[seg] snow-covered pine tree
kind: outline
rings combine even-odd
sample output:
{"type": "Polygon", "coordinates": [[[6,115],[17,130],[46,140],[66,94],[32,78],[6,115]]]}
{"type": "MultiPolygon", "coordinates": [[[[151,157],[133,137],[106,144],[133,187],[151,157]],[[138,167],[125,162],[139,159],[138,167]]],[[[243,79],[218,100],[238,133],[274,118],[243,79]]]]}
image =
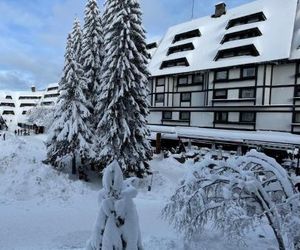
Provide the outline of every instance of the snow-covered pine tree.
{"type": "Polygon", "coordinates": [[[81,52],[77,49],[80,45],[76,31],[79,32],[77,19],[75,20],[73,28],[72,36],[68,35],[67,49],[63,74],[60,83],[60,94],[56,108],[54,117],[54,121],[51,127],[47,143],[47,156],[50,163],[58,168],[63,166],[65,159],[72,159],[72,173],[76,174],[76,163],[77,161],[90,159],[94,157],[94,152],[92,148],[93,138],[93,134],[90,128],[89,122],[91,115],[87,107],[90,105],[86,99],[85,92],[87,89],[87,82],[83,76],[83,72],[82,65],[75,59],[80,57],[75,54],[81,52]],[[75,36],[76,40],[72,40],[75,36]]]}
{"type": "Polygon", "coordinates": [[[81,27],[80,22],[77,17],[76,17],[73,24],[73,27],[71,35],[72,37],[72,51],[74,58],[75,61],[76,59],[76,62],[81,64],[82,63],[81,59],[82,55],[82,31],[81,27]]]}
{"type": "Polygon", "coordinates": [[[6,129],[7,127],[7,126],[2,116],[0,114],[0,130],[6,129]]]}
{"type": "Polygon", "coordinates": [[[97,95],[99,91],[100,81],[100,75],[101,67],[103,59],[103,39],[102,26],[99,8],[98,7],[97,0],[88,0],[85,10],[85,14],[83,31],[82,52],[82,56],[81,60],[84,68],[84,76],[88,81],[88,85],[89,89],[88,98],[94,107],[96,104],[97,95]]]}
{"type": "Polygon", "coordinates": [[[101,149],[99,160],[104,166],[114,160],[118,161],[126,175],[134,175],[141,177],[145,174],[148,166],[145,162],[151,158],[151,146],[146,138],[149,133],[146,123],[146,117],[148,114],[149,103],[147,97],[149,93],[148,84],[147,57],[145,37],[145,32],[142,27],[140,4],[135,0],[107,0],[103,18],[104,28],[104,39],[105,57],[103,62],[100,89],[100,94],[97,106],[97,113],[100,120],[97,129],[101,149]]]}
{"type": "Polygon", "coordinates": [[[127,181],[123,181],[123,175],[120,167],[117,161],[113,161],[104,171],[103,180],[103,188],[99,194],[99,204],[100,206],[98,215],[91,238],[89,239],[86,250],[142,250],[141,236],[136,208],[133,199],[137,195],[137,191],[131,184],[129,178],[127,181]]]}

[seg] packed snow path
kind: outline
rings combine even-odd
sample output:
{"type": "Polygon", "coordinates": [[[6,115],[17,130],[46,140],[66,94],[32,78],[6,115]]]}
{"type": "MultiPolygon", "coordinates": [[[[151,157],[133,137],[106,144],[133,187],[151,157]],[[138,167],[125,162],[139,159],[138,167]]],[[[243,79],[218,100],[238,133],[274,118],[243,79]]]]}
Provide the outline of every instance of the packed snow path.
{"type": "MultiPolygon", "coordinates": [[[[42,161],[45,157],[44,136],[16,137],[11,134],[7,134],[7,141],[0,140],[0,250],[48,250],[71,249],[84,249],[86,241],[89,237],[98,212],[97,195],[98,186],[70,180],[63,174],[59,174],[48,166],[43,165],[42,161]]],[[[185,172],[185,167],[170,157],[166,160],[154,159],[151,163],[153,169],[160,172],[155,174],[151,193],[146,191],[149,180],[140,187],[138,196],[135,200],[138,211],[143,242],[145,250],[221,250],[238,249],[223,240],[220,236],[210,231],[200,239],[201,248],[188,247],[167,223],[160,218],[161,211],[170,195],[174,192],[179,180],[185,172]]],[[[267,238],[258,238],[258,232],[252,233],[247,241],[249,247],[240,247],[239,250],[275,250],[272,236],[267,229],[261,229],[259,233],[267,238]]]]}

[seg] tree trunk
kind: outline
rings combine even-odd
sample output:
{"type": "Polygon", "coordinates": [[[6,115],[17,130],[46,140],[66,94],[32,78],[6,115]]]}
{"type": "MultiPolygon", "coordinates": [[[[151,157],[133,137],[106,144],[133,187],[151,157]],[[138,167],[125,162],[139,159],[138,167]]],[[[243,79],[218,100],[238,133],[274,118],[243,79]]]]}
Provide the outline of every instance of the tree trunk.
{"type": "Polygon", "coordinates": [[[72,161],[72,174],[75,175],[77,174],[76,163],[76,156],[77,155],[73,154],[72,161]]]}
{"type": "Polygon", "coordinates": [[[157,133],[156,136],[156,154],[160,154],[161,152],[161,133],[157,133]]]}

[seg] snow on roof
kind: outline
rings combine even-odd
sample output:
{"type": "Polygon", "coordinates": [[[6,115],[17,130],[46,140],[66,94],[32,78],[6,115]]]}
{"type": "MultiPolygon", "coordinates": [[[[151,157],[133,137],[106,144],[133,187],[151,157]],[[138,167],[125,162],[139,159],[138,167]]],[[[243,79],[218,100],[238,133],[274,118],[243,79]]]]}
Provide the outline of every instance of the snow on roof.
{"type": "Polygon", "coordinates": [[[152,132],[158,132],[167,134],[171,134],[171,138],[177,135],[177,137],[199,139],[229,141],[238,143],[242,143],[247,141],[260,143],[258,142],[278,143],[295,145],[299,147],[300,145],[300,135],[282,132],[262,131],[234,131],[218,129],[199,128],[193,127],[177,127],[161,126],[157,126],[151,125],[149,127],[152,132]]]}
{"type": "Polygon", "coordinates": [[[226,14],[218,18],[212,18],[208,16],[171,27],[164,36],[149,65],[149,70],[153,76],[188,72],[247,64],[281,60],[290,58],[291,48],[294,30],[295,17],[297,8],[297,0],[257,0],[239,7],[228,10],[226,14]],[[227,49],[245,45],[252,45],[252,43],[259,52],[259,56],[241,56],[228,58],[224,59],[214,60],[219,50],[227,49]],[[261,31],[262,35],[260,36],[228,42],[221,44],[222,39],[224,35],[230,33],[256,27],[261,31]],[[255,14],[261,12],[266,18],[266,20],[237,26],[226,29],[228,22],[233,19],[255,14]],[[186,57],[190,66],[178,66],[160,69],[161,65],[163,61],[176,59],[186,57]],[[195,48],[194,50],[179,52],[167,55],[168,50],[171,46],[184,44],[192,42],[195,48]],[[173,43],[174,37],[178,34],[198,29],[202,35],[186,39],[173,43]]]}

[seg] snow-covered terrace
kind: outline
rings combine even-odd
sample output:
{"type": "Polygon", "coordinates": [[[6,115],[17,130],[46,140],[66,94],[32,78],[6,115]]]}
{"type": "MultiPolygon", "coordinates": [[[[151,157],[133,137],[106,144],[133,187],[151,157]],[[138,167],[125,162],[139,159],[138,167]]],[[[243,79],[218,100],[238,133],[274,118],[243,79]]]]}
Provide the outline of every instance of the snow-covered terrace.
{"type": "Polygon", "coordinates": [[[149,126],[151,133],[151,139],[155,139],[156,133],[162,133],[162,138],[169,139],[189,139],[205,141],[220,142],[224,142],[232,144],[257,145],[263,145],[268,147],[277,148],[284,148],[289,149],[300,148],[300,135],[282,132],[262,131],[246,131],[214,129],[203,128],[189,127],[181,127],[161,126],[157,126],[151,125],[149,126]]]}

